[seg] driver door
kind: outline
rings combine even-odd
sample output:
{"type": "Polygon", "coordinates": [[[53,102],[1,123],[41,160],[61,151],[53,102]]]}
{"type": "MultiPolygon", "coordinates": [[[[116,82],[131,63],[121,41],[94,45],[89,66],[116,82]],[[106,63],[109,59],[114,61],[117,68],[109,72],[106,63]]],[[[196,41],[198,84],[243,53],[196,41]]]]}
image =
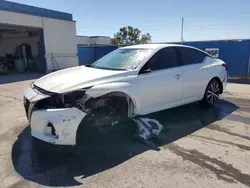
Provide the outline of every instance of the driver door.
{"type": "Polygon", "coordinates": [[[138,78],[139,83],[137,88],[140,93],[140,108],[141,114],[146,114],[177,106],[182,105],[182,88],[183,80],[181,67],[178,67],[179,63],[176,49],[173,47],[168,47],[163,49],[162,49],[155,54],[144,66],[139,73],[138,78]]]}

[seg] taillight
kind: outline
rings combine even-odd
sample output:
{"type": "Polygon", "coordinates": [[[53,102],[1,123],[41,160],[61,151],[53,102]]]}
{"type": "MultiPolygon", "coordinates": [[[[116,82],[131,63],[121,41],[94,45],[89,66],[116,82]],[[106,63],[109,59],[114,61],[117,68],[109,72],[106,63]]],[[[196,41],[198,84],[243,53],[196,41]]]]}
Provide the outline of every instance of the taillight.
{"type": "Polygon", "coordinates": [[[228,65],[225,63],[223,63],[222,66],[226,68],[225,69],[227,72],[228,65]]]}

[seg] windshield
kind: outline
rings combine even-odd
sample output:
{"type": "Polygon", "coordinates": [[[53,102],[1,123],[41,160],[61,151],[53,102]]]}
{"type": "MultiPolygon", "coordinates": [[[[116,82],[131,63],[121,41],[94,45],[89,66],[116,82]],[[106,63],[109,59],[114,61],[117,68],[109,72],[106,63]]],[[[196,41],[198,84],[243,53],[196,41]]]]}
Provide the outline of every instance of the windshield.
{"type": "Polygon", "coordinates": [[[145,58],[146,58],[152,53],[152,49],[117,49],[98,60],[94,63],[93,63],[91,67],[94,68],[106,69],[115,70],[129,70],[137,68],[142,62],[145,58]]]}

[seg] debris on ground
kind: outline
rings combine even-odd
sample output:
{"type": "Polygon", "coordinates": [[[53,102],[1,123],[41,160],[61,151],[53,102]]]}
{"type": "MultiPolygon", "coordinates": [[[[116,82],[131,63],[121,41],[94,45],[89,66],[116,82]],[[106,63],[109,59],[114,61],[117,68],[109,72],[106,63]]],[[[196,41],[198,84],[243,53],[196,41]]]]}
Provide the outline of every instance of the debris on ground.
{"type": "Polygon", "coordinates": [[[163,129],[164,128],[157,120],[148,118],[140,118],[138,119],[133,119],[133,121],[137,123],[138,128],[137,129],[137,133],[139,137],[145,140],[148,140],[152,138],[158,137],[160,133],[163,129]]]}

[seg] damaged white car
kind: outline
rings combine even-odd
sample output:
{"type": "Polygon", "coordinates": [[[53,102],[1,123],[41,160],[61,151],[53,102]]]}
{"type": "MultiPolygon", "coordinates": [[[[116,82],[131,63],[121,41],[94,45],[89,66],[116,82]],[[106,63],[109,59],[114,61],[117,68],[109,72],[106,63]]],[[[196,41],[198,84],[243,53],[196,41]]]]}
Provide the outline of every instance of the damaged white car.
{"type": "Polygon", "coordinates": [[[220,60],[212,57],[207,53],[195,48],[181,45],[161,44],[148,44],[144,45],[138,45],[120,48],[112,52],[95,62],[90,67],[82,66],[61,70],[47,75],[35,81],[24,91],[24,104],[27,116],[30,122],[32,136],[49,143],[60,145],[75,145],[78,131],[80,126],[84,126],[84,121],[91,121],[94,126],[100,126],[104,124],[109,124],[139,115],[143,115],[197,101],[201,101],[205,105],[210,106],[214,104],[222,93],[226,85],[227,79],[227,64],[220,60]]]}

